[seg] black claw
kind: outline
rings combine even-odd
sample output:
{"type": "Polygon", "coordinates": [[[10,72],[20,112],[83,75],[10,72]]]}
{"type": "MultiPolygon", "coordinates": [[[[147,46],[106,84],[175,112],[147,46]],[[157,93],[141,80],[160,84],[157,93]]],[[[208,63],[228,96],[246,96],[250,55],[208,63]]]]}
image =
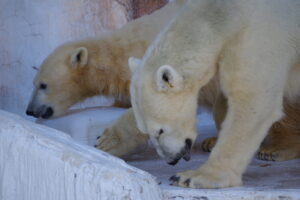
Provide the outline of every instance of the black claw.
{"type": "Polygon", "coordinates": [[[261,160],[261,154],[260,151],[257,155],[257,158],[261,160]]]}
{"type": "Polygon", "coordinates": [[[191,180],[192,179],[186,179],[188,180],[184,181],[184,184],[188,187],[189,187],[191,180]]]}
{"type": "Polygon", "coordinates": [[[266,153],[264,156],[265,160],[269,160],[269,154],[266,153]]]}
{"type": "Polygon", "coordinates": [[[271,159],[272,161],[276,161],[276,160],[278,157],[278,153],[273,152],[272,154],[271,152],[271,159]]]}
{"type": "Polygon", "coordinates": [[[97,148],[97,145],[95,145],[93,146],[97,148]]]}
{"type": "Polygon", "coordinates": [[[180,178],[179,176],[174,175],[170,177],[169,180],[170,181],[175,182],[179,182],[180,178]]]}
{"type": "Polygon", "coordinates": [[[101,136],[99,136],[98,135],[97,140],[100,139],[101,136]]]}

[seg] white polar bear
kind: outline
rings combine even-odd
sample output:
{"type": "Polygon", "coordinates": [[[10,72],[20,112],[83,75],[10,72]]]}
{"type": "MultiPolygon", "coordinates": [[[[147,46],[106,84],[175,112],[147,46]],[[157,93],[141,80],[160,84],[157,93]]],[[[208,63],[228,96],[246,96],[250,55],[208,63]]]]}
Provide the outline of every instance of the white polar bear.
{"type": "Polygon", "coordinates": [[[228,112],[221,128],[220,136],[207,162],[198,169],[179,173],[169,179],[176,185],[195,188],[218,188],[242,185],[241,177],[256,150],[265,136],[272,123],[282,117],[282,109],[283,97],[292,100],[300,93],[300,4],[298,0],[225,0],[191,0],[180,14],[157,38],[148,50],[138,67],[131,62],[131,68],[137,67],[134,71],[130,90],[134,112],[138,127],[143,132],[148,134],[156,148],[159,155],[171,164],[175,164],[183,156],[187,161],[192,142],[196,139],[195,120],[197,101],[197,95],[200,89],[214,77],[218,77],[220,82],[222,91],[228,99],[228,112]]]}

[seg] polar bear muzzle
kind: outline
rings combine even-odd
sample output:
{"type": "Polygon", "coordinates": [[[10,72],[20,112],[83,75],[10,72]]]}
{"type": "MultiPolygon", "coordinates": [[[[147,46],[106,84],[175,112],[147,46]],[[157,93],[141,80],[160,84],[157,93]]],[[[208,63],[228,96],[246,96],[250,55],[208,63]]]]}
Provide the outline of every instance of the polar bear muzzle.
{"type": "Polygon", "coordinates": [[[182,148],[180,152],[176,154],[175,158],[173,158],[173,160],[168,162],[168,164],[172,165],[176,165],[181,158],[182,158],[186,161],[189,161],[191,157],[190,153],[191,151],[192,144],[192,140],[188,138],[185,140],[185,144],[184,148],[182,148]]]}
{"type": "Polygon", "coordinates": [[[43,105],[39,107],[35,108],[33,108],[33,107],[29,105],[26,111],[26,114],[30,116],[34,116],[32,117],[47,119],[51,117],[54,113],[53,108],[50,106],[43,105]]]}

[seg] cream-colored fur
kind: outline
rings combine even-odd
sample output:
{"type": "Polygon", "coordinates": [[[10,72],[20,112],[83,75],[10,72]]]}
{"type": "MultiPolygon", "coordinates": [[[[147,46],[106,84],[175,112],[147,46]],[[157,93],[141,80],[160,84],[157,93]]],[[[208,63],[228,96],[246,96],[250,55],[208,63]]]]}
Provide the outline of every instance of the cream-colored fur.
{"type": "MultiPolygon", "coordinates": [[[[257,154],[257,158],[262,160],[275,161],[283,161],[298,158],[300,157],[300,128],[299,124],[300,120],[300,105],[298,98],[296,102],[286,102],[289,100],[285,100],[283,109],[284,117],[280,120],[274,123],[271,127],[266,138],[264,140],[257,154]]],[[[223,122],[225,118],[227,110],[227,101],[223,94],[219,94],[213,109],[213,114],[217,129],[220,130],[223,122]]],[[[201,146],[204,151],[210,152],[216,143],[217,141],[217,137],[212,137],[204,140],[201,146]]]]}
{"type": "Polygon", "coordinates": [[[111,96],[115,98],[115,106],[126,107],[130,107],[130,97],[129,93],[130,73],[127,62],[130,56],[141,57],[144,55],[146,49],[160,31],[176,16],[186,0],[178,0],[169,4],[149,15],[144,16],[129,23],[121,29],[108,34],[97,39],[89,39],[72,42],[60,46],[49,55],[42,64],[35,78],[34,83],[35,88],[30,102],[27,109],[27,114],[37,117],[47,118],[64,114],[70,106],[87,98],[97,95],[111,96]]]}
{"type": "Polygon", "coordinates": [[[189,141],[194,141],[196,137],[195,124],[198,91],[214,77],[218,75],[222,91],[228,101],[228,111],[222,124],[219,138],[209,157],[208,161],[198,169],[179,173],[171,179],[175,185],[196,188],[218,188],[242,185],[242,175],[255,152],[273,123],[282,117],[283,96],[290,101],[295,100],[299,94],[300,42],[300,6],[298,1],[262,0],[247,1],[243,0],[214,1],[206,0],[201,1],[193,0],[188,3],[185,9],[167,29],[161,33],[146,53],[139,68],[135,70],[131,85],[131,94],[133,109],[137,122],[138,128],[149,135],[159,155],[172,164],[176,163],[179,159],[189,153],[189,141]]]}
{"type": "Polygon", "coordinates": [[[131,155],[137,153],[139,153],[144,150],[147,146],[148,136],[144,134],[139,131],[135,124],[136,124],[134,116],[132,112],[125,112],[113,125],[105,130],[99,139],[99,143],[95,146],[100,149],[118,157],[123,157],[131,155]]]}

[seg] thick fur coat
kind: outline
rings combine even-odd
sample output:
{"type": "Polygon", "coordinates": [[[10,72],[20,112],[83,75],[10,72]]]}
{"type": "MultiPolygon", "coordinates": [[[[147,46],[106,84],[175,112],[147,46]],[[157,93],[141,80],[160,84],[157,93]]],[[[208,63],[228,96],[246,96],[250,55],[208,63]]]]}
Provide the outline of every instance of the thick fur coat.
{"type": "Polygon", "coordinates": [[[278,0],[230,0],[226,1],[216,0],[191,0],[181,13],[157,38],[148,50],[133,75],[131,86],[131,94],[133,109],[137,122],[138,127],[142,132],[147,133],[155,146],[158,154],[171,164],[175,164],[182,158],[187,160],[192,142],[196,139],[195,118],[197,105],[198,91],[213,78],[217,76],[220,83],[220,88],[226,99],[228,107],[226,116],[222,124],[219,137],[213,149],[207,162],[198,169],[179,173],[170,179],[178,186],[197,188],[217,188],[237,186],[242,184],[242,176],[249,162],[263,140],[272,124],[283,117],[283,99],[292,102],[296,100],[299,94],[300,74],[300,3],[295,0],[282,1],[278,0]]]}

